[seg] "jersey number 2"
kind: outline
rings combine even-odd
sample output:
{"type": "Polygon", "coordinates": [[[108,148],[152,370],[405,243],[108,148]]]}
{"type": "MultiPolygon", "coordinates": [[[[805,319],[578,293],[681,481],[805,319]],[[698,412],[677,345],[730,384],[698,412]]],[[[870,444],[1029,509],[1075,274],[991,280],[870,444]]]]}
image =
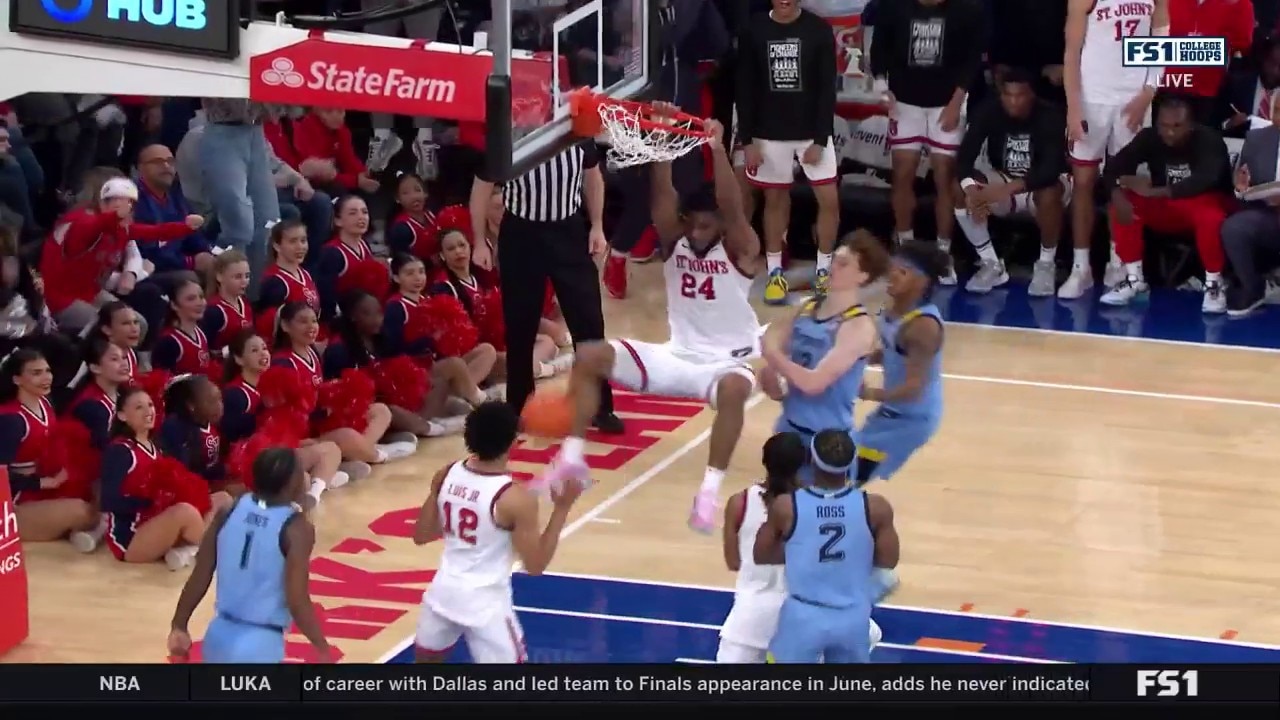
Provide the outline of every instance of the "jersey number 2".
{"type": "Polygon", "coordinates": [[[819,562],[839,562],[845,558],[845,551],[832,549],[845,537],[846,529],[844,523],[829,523],[819,526],[819,534],[826,538],[819,550],[819,562]]]}
{"type": "Polygon", "coordinates": [[[713,277],[707,277],[704,281],[699,284],[696,277],[691,274],[686,273],[681,276],[681,293],[683,297],[694,299],[701,298],[707,300],[716,300],[716,295],[713,277]]]}
{"type": "Polygon", "coordinates": [[[454,520],[455,513],[452,503],[447,502],[442,505],[443,514],[442,521],[444,535],[453,535],[465,543],[473,545],[477,542],[475,534],[478,528],[479,518],[476,512],[470,508],[458,508],[456,512],[456,528],[454,520]]]}
{"type": "Polygon", "coordinates": [[[1114,24],[1115,32],[1114,39],[1119,42],[1126,37],[1131,37],[1135,35],[1141,22],[1135,19],[1117,20],[1114,24]]]}

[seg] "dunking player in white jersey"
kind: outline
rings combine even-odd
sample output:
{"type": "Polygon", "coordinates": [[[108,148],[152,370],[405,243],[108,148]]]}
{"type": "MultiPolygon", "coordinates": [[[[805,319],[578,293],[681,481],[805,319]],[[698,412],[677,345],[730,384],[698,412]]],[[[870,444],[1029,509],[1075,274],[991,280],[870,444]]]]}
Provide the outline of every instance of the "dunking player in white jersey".
{"type": "MultiPolygon", "coordinates": [[[[742,195],[720,138],[724,127],[709,119],[704,125],[712,135],[709,145],[713,150],[715,171],[714,194],[709,189],[685,202],[683,215],[671,178],[670,163],[651,165],[653,223],[658,233],[664,268],[671,339],[664,344],[627,340],[578,344],[569,390],[575,404],[575,422],[570,437],[566,438],[546,480],[554,487],[568,481],[587,482],[582,437],[599,401],[599,383],[604,377],[635,391],[706,400],[716,412],[710,439],[708,464],[690,516],[690,526],[701,532],[712,532],[717,518],[717,498],[720,485],[742,429],[745,403],[755,387],[755,375],[748,361],[758,355],[760,327],[747,293],[759,259],[759,239],[742,211],[742,195]]],[[[658,113],[673,112],[670,105],[658,104],[658,113]]]]}
{"type": "Polygon", "coordinates": [[[470,457],[442,468],[432,479],[430,495],[420,512],[414,531],[414,543],[421,546],[442,535],[444,544],[440,565],[429,590],[424,595],[416,636],[416,660],[421,663],[443,663],[459,638],[465,638],[474,663],[507,664],[526,661],[522,629],[514,610],[511,585],[512,566],[517,556],[528,574],[542,574],[553,556],[568,513],[582,488],[574,483],[553,497],[554,507],[545,529],[539,529],[539,512],[536,497],[512,479],[507,466],[509,451],[516,441],[519,418],[507,403],[494,401],[481,404],[466,417],[464,436],[470,457]]]}
{"type": "MultiPolygon", "coordinates": [[[[1123,41],[1126,37],[1168,35],[1167,0],[1069,0],[1064,63],[1064,83],[1068,104],[1068,129],[1075,198],[1093,198],[1100,164],[1129,143],[1140,129],[1149,122],[1150,108],[1162,68],[1124,67],[1123,41]]],[[[1075,299],[1084,295],[1094,284],[1089,262],[1089,250],[1094,229],[1095,209],[1091,202],[1072,202],[1072,223],[1074,258],[1072,273],[1057,292],[1061,299],[1075,299]]]]}

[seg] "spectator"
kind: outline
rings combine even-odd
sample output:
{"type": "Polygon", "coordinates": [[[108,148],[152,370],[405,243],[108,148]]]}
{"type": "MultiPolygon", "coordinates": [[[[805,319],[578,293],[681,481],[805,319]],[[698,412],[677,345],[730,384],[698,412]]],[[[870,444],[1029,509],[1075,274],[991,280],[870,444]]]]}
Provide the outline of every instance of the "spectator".
{"type": "MultiPolygon", "coordinates": [[[[441,5],[400,18],[370,22],[364,26],[363,32],[396,37],[400,36],[430,42],[437,41],[444,9],[441,5]]],[[[403,149],[403,141],[393,132],[393,115],[383,113],[373,113],[370,118],[374,128],[374,134],[369,144],[367,159],[369,173],[385,172],[391,160],[403,149]]],[[[416,136],[412,148],[417,164],[417,174],[427,180],[434,180],[436,175],[436,143],[433,134],[433,118],[414,116],[413,121],[416,131],[416,136]]],[[[385,8],[386,0],[362,0],[362,8],[366,11],[385,8]]]]}
{"type": "MultiPolygon", "coordinates": [[[[124,300],[140,313],[150,328],[157,330],[165,312],[165,304],[157,284],[140,282],[148,276],[135,240],[158,240],[180,239],[202,225],[203,218],[190,216],[185,223],[146,225],[133,222],[132,212],[138,198],[138,187],[127,178],[112,177],[99,184],[91,180],[85,183],[86,191],[95,194],[82,198],[81,205],[61,217],[42,247],[41,274],[45,279],[46,301],[60,327],[73,333],[83,331],[92,324],[100,307],[117,298],[124,300]]],[[[100,178],[108,176],[108,172],[90,173],[100,178]]]]}
{"type": "Polygon", "coordinates": [[[41,353],[50,363],[54,380],[51,398],[55,405],[61,408],[69,385],[79,369],[79,356],[71,342],[62,334],[53,331],[53,324],[43,298],[43,281],[19,251],[17,237],[12,230],[0,226],[0,356],[5,356],[20,348],[32,348],[41,353]]]}
{"type": "MultiPolygon", "coordinates": [[[[1226,37],[1228,57],[1241,53],[1249,53],[1252,46],[1255,21],[1252,0],[1167,0],[1170,26],[1169,36],[1226,37]]],[[[1187,101],[1197,123],[1214,125],[1218,114],[1218,98],[1227,75],[1226,67],[1217,66],[1180,68],[1176,71],[1190,75],[1186,88],[1161,90],[1154,101],[1157,106],[1167,97],[1176,95],[1187,101]]]]}
{"type": "Polygon", "coordinates": [[[8,129],[0,126],[0,203],[21,217],[22,223],[20,234],[24,240],[30,240],[38,237],[32,204],[32,193],[22,166],[12,153],[11,137],[8,129]]]}
{"type": "Polygon", "coordinates": [[[1028,292],[1033,297],[1048,297],[1055,292],[1055,257],[1060,237],[1069,181],[1067,175],[1064,113],[1037,98],[1034,89],[1035,77],[1028,71],[1012,68],[1002,72],[999,96],[985,102],[974,116],[961,143],[957,159],[961,201],[955,211],[957,221],[979,255],[980,267],[965,287],[969,292],[984,293],[1008,282],[1009,276],[991,242],[987,219],[992,215],[1001,217],[1016,213],[1033,214],[1040,232],[1041,248],[1028,292]],[[992,172],[986,175],[974,166],[984,145],[992,172]]]}
{"type": "Polygon", "coordinates": [[[1220,229],[1233,205],[1230,160],[1225,143],[1219,133],[1195,122],[1192,110],[1184,99],[1169,97],[1160,105],[1155,126],[1142,129],[1133,141],[1107,162],[1103,181],[1111,193],[1112,236],[1127,277],[1100,298],[1105,305],[1126,305],[1149,291],[1143,272],[1143,228],[1165,233],[1192,233],[1206,273],[1202,312],[1223,313],[1227,309],[1222,280],[1224,257],[1220,229]],[[1137,175],[1139,165],[1148,166],[1151,177],[1137,175]]]}
{"type": "Polygon", "coordinates": [[[264,129],[272,154],[270,161],[273,177],[277,190],[282,219],[298,219],[305,224],[309,236],[317,240],[308,259],[308,266],[314,261],[321,239],[327,237],[331,231],[333,219],[333,198],[328,194],[317,190],[298,170],[301,163],[292,143],[292,120],[283,113],[273,111],[268,120],[264,121],[264,129]]]}
{"type": "MultiPolygon", "coordinates": [[[[939,250],[949,253],[957,184],[954,156],[964,132],[962,114],[967,90],[979,70],[984,45],[985,23],[984,9],[973,0],[949,0],[944,3],[909,0],[882,4],[877,13],[868,64],[879,88],[884,88],[891,121],[889,143],[892,153],[892,201],[897,241],[913,239],[916,202],[914,188],[923,146],[927,145],[937,196],[934,209],[939,250]]],[[[954,267],[939,281],[946,286],[956,284],[954,267]]]]}
{"type": "MultiPolygon", "coordinates": [[[[1249,202],[1239,211],[1227,218],[1221,229],[1223,246],[1236,280],[1236,286],[1228,294],[1228,315],[1243,316],[1258,308],[1265,300],[1266,274],[1280,264],[1280,194],[1262,201],[1249,202]]],[[[1251,131],[1247,136],[1239,157],[1235,185],[1238,192],[1257,186],[1278,181],[1277,160],[1280,156],[1280,127],[1272,125],[1251,131]]]]}
{"type": "Polygon", "coordinates": [[[1280,92],[1280,37],[1273,36],[1266,39],[1256,47],[1256,68],[1233,73],[1225,81],[1222,96],[1225,107],[1219,111],[1221,117],[1227,118],[1223,126],[1228,131],[1247,132],[1251,126],[1271,123],[1280,118],[1276,105],[1280,92]]]}
{"type": "MultiPolygon", "coordinates": [[[[174,154],[164,145],[154,144],[143,148],[137,157],[139,200],[134,212],[135,221],[149,224],[186,223],[187,218],[196,214],[186,200],[175,170],[174,154]]],[[[211,267],[213,260],[210,244],[202,230],[195,230],[183,238],[165,242],[143,242],[138,245],[144,259],[151,263],[151,277],[168,292],[179,278],[188,276],[191,270],[204,274],[211,267]]]]}
{"type": "Polygon", "coordinates": [[[30,146],[21,128],[19,119],[9,103],[0,103],[0,124],[8,130],[11,148],[10,153],[22,169],[30,193],[30,197],[33,202],[43,193],[45,185],[45,174],[43,168],[30,146]]]}
{"type": "Polygon", "coordinates": [[[60,189],[65,195],[74,196],[80,189],[79,185],[87,172],[93,165],[99,131],[99,125],[93,114],[81,115],[76,96],[58,93],[27,93],[13,98],[10,102],[16,117],[30,129],[38,127],[44,129],[57,146],[60,163],[57,168],[45,168],[56,176],[60,189]]]}
{"type": "Polygon", "coordinates": [[[355,153],[350,131],[345,124],[345,110],[338,108],[314,108],[295,124],[293,141],[297,156],[301,160],[298,169],[313,185],[336,196],[356,192],[371,194],[378,190],[380,184],[370,177],[367,169],[355,153]]]}
{"type": "Polygon", "coordinates": [[[824,290],[839,224],[838,167],[834,143],[835,82],[835,46],[831,27],[820,17],[799,7],[797,0],[774,0],[771,13],[753,18],[740,40],[737,85],[738,130],[744,149],[748,181],[764,190],[764,238],[768,275],[763,299],[770,304],[785,303],[789,287],[782,268],[782,248],[790,217],[790,192],[798,160],[818,201],[816,287],[824,290]]]}
{"type": "Polygon", "coordinates": [[[252,270],[250,296],[256,294],[256,283],[265,265],[266,239],[269,226],[280,219],[280,210],[268,160],[270,154],[261,123],[267,111],[262,104],[240,99],[205,98],[202,103],[206,124],[198,146],[203,186],[219,224],[219,245],[239,248],[249,259],[252,270]]]}

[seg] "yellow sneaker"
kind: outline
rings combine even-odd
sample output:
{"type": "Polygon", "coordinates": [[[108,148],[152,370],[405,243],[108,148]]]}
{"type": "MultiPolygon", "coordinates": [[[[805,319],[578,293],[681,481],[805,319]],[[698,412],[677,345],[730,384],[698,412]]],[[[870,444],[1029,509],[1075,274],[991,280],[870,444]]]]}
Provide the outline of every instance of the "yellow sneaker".
{"type": "Polygon", "coordinates": [[[827,293],[829,289],[830,275],[828,269],[822,269],[817,271],[814,280],[814,289],[815,293],[821,295],[827,293]]]}
{"type": "Polygon", "coordinates": [[[770,271],[764,291],[764,302],[773,305],[781,305],[786,303],[789,288],[788,283],[781,269],[775,269],[770,271]]]}

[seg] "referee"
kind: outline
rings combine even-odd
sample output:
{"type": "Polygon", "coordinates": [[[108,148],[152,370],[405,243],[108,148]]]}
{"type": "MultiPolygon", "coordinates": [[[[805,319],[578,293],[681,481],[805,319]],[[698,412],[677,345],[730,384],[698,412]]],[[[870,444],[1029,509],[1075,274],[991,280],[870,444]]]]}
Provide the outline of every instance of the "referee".
{"type": "MultiPolygon", "coordinates": [[[[505,211],[496,242],[498,258],[491,257],[484,242],[473,242],[473,261],[482,268],[492,268],[498,260],[507,345],[507,400],[519,413],[534,388],[533,349],[540,322],[547,279],[551,282],[573,342],[605,339],[598,271],[594,259],[608,251],[602,225],[605,188],[598,149],[593,141],[584,141],[567,149],[505,185],[503,192],[505,211]],[[581,212],[585,200],[586,216],[581,212]]],[[[495,183],[477,174],[470,200],[474,239],[484,238],[486,211],[495,183]]],[[[612,393],[606,382],[602,389],[600,409],[592,425],[604,433],[621,434],[625,427],[613,411],[612,393]]]]}

